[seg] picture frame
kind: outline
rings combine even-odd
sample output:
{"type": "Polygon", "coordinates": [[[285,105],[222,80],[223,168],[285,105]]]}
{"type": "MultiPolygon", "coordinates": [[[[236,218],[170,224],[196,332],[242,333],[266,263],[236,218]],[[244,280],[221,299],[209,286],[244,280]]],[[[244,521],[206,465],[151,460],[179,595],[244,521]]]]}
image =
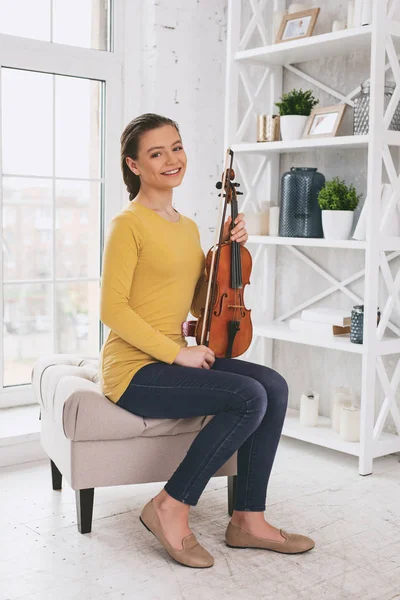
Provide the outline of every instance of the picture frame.
{"type": "Polygon", "coordinates": [[[339,104],[325,107],[315,107],[310,114],[303,134],[303,138],[330,137],[335,137],[343,118],[344,112],[346,108],[346,104],[339,104]]]}
{"type": "Polygon", "coordinates": [[[279,43],[310,37],[312,34],[321,8],[314,8],[294,13],[285,15],[282,20],[281,24],[276,37],[275,43],[279,43]]]}

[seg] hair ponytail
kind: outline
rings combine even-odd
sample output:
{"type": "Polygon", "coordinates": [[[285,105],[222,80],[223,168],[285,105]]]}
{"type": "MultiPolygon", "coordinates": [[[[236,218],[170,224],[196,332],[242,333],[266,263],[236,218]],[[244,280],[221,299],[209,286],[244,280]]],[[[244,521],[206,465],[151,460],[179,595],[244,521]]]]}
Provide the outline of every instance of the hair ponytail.
{"type": "Polygon", "coordinates": [[[170,125],[176,128],[179,134],[179,128],[176,122],[166,117],[152,113],[145,113],[132,120],[125,128],[121,136],[121,167],[123,178],[129,194],[129,200],[131,201],[136,197],[139,192],[141,183],[139,176],[132,172],[126,162],[126,158],[129,157],[136,161],[138,157],[139,144],[141,135],[147,131],[161,127],[165,125],[170,125]]]}

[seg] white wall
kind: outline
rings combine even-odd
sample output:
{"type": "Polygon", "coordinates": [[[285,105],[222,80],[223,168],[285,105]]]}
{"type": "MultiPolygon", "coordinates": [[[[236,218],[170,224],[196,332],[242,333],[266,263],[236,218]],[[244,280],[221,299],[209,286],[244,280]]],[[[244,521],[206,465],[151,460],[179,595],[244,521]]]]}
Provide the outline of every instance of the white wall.
{"type": "Polygon", "coordinates": [[[184,183],[174,191],[174,205],[179,211],[196,220],[200,230],[204,249],[208,250],[214,240],[213,232],[217,222],[218,200],[215,184],[221,177],[224,157],[223,139],[226,35],[226,0],[147,0],[141,3],[141,17],[140,96],[136,104],[137,113],[154,112],[170,117],[178,123],[188,158],[188,165],[184,183]]]}

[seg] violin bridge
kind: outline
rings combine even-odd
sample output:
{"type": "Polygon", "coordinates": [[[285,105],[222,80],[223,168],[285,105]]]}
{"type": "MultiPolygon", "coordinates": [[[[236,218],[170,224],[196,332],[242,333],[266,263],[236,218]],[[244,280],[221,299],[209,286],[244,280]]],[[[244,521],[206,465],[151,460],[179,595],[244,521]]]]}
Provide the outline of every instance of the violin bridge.
{"type": "Polygon", "coordinates": [[[239,305],[227,305],[229,309],[230,308],[245,308],[245,306],[239,305]]]}

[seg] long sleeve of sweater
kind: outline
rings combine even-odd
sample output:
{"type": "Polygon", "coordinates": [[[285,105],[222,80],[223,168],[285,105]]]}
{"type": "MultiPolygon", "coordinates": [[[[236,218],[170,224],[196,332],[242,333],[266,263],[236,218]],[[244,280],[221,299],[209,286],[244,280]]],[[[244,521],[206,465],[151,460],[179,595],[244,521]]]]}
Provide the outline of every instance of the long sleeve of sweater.
{"type": "Polygon", "coordinates": [[[128,220],[125,215],[115,217],[111,220],[104,250],[100,300],[100,320],[121,338],[136,348],[158,360],[172,364],[180,350],[181,346],[152,326],[131,307],[131,289],[142,241],[141,229],[134,214],[128,220]]]}

